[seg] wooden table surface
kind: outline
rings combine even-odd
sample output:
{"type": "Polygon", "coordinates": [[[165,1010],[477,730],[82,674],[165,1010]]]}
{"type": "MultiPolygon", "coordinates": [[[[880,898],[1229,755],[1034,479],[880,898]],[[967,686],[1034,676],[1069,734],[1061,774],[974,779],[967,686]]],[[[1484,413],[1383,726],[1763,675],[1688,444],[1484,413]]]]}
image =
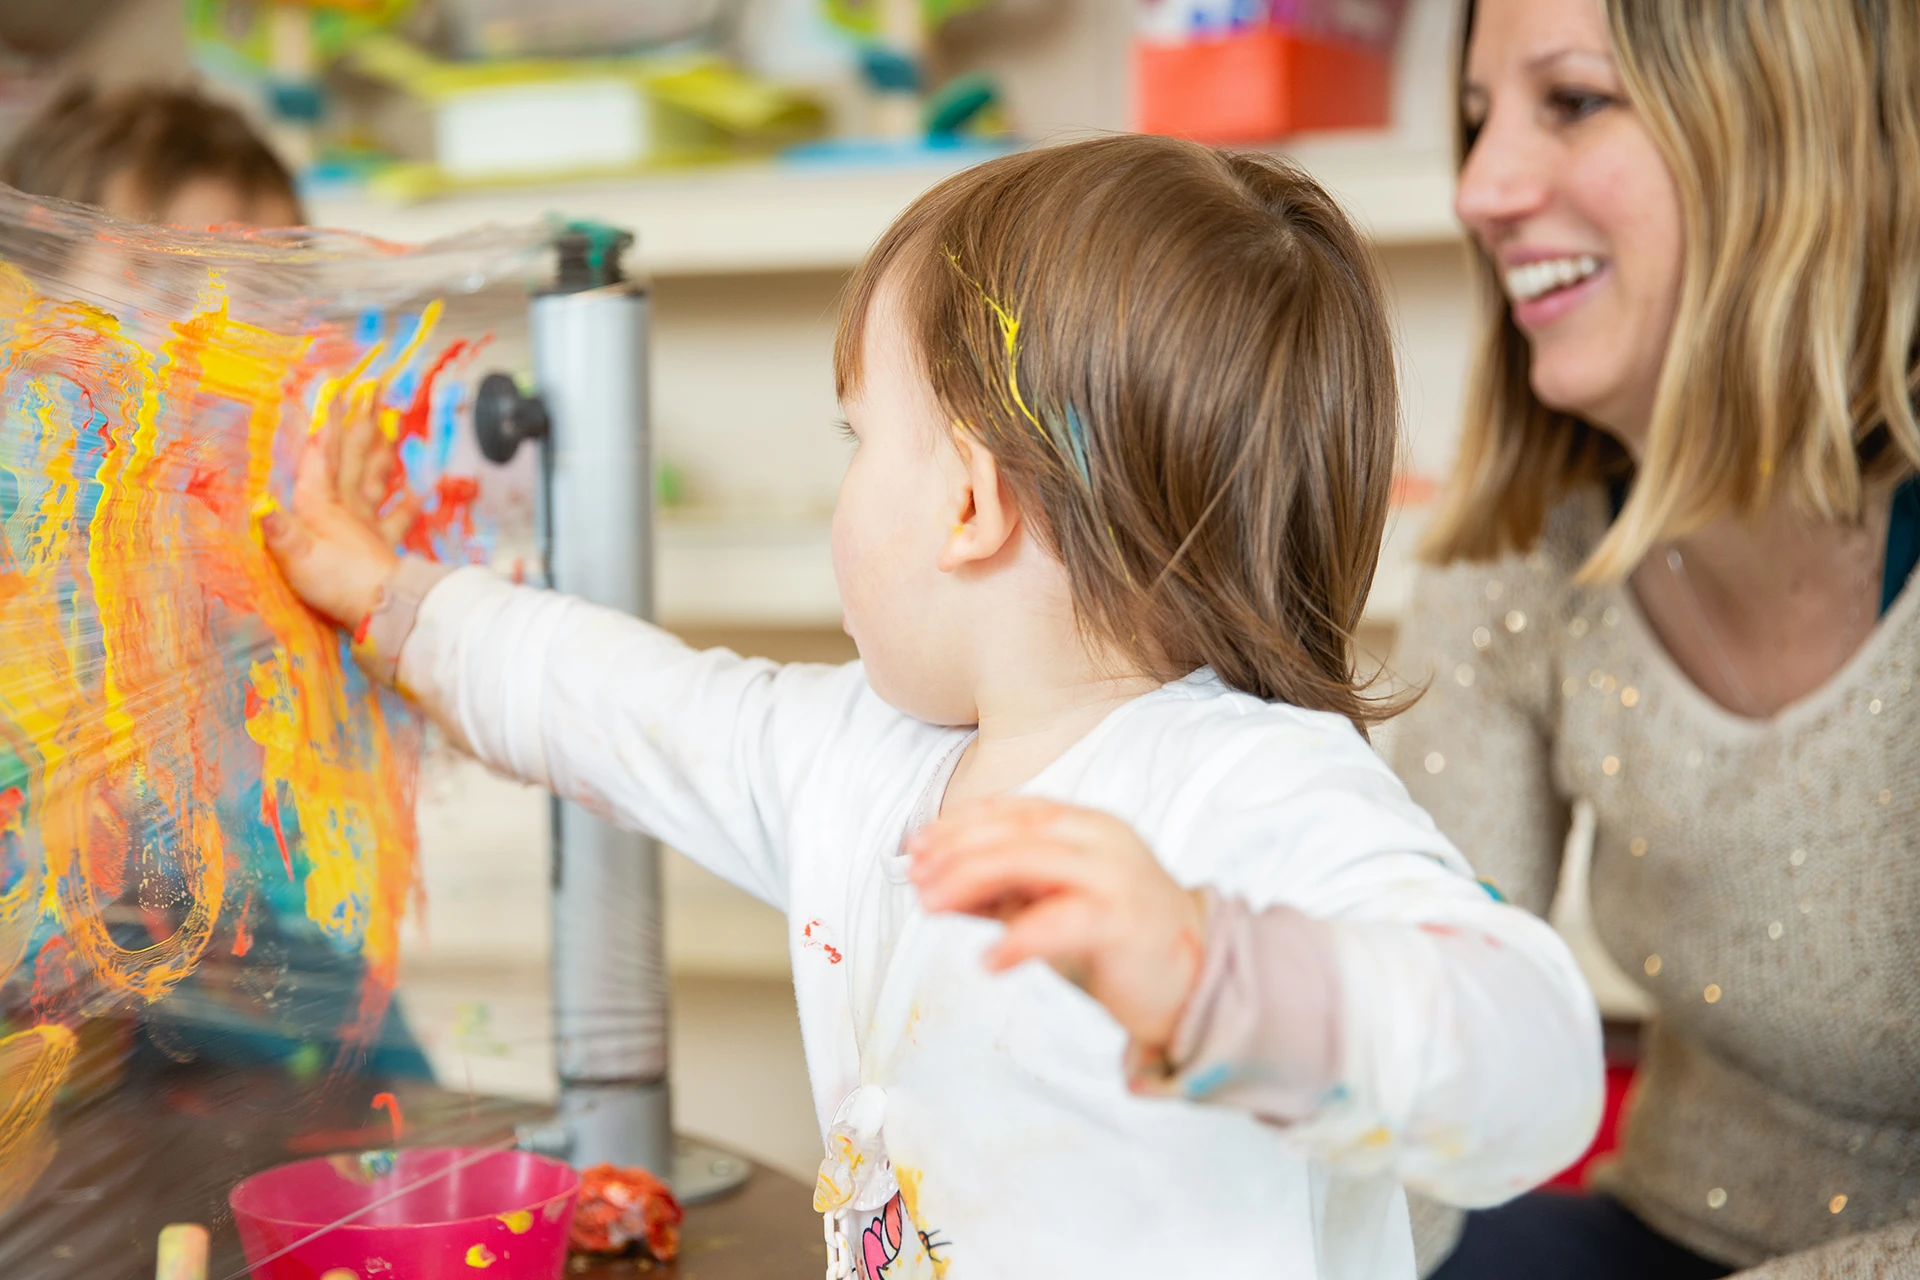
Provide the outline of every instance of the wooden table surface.
{"type": "MultiPolygon", "coordinates": [[[[197,1068],[190,1065],[140,1073],[89,1099],[68,1102],[55,1114],[53,1151],[27,1191],[0,1215],[0,1276],[8,1280],[152,1280],[158,1229],[169,1222],[203,1222],[214,1235],[209,1280],[232,1280],[247,1273],[225,1194],[245,1175],[308,1156],[395,1145],[387,1116],[369,1106],[374,1091],[391,1090],[401,1102],[405,1123],[402,1146],[504,1146],[517,1124],[546,1115],[534,1104],[454,1093],[437,1087],[348,1077],[296,1084],[284,1072],[197,1068]]],[[[745,1187],[723,1198],[687,1209],[680,1260],[665,1267],[637,1257],[570,1260],[564,1280],[626,1280],[643,1275],[662,1280],[817,1280],[826,1266],[819,1218],[811,1210],[812,1187],[756,1164],[745,1187]]],[[[0,1168],[0,1205],[21,1192],[8,1181],[27,1167],[17,1158],[0,1168]]]]}

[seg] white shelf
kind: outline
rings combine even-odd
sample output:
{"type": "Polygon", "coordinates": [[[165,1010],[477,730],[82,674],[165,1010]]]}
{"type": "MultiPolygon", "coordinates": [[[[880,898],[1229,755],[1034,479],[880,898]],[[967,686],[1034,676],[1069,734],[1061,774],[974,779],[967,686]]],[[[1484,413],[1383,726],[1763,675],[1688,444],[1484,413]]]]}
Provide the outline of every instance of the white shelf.
{"type": "MultiPolygon", "coordinates": [[[[934,164],[880,167],[752,163],[652,175],[617,181],[585,182],[457,194],[404,205],[367,196],[316,198],[310,211],[314,223],[406,243],[442,238],[488,224],[527,224],[554,212],[608,222],[637,232],[639,266],[654,276],[689,276],[850,269],[912,199],[955,169],[934,164]]],[[[1325,184],[1380,245],[1441,243],[1459,236],[1451,211],[1452,172],[1446,157],[1411,148],[1391,137],[1327,135],[1281,149],[1325,184]]]]}
{"type": "MultiPolygon", "coordinates": [[[[658,617],[668,625],[783,627],[839,627],[841,609],[832,571],[828,524],[819,521],[749,522],[720,518],[668,519],[659,524],[655,587],[658,617]]],[[[1393,624],[1403,616],[1411,597],[1414,568],[1413,548],[1425,519],[1422,511],[1404,510],[1393,513],[1365,619],[1372,623],[1393,624]]]]}

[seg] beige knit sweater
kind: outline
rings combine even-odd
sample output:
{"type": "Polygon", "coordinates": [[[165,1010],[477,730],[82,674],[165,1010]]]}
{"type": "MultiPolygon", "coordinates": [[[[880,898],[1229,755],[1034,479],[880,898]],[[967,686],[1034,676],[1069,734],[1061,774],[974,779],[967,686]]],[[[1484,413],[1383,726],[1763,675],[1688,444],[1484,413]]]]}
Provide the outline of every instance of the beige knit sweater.
{"type": "Polygon", "coordinates": [[[1920,682],[1920,582],[1904,590],[1861,651],[1824,687],[1765,722],[1742,719],[1712,703],[1671,663],[1624,586],[1576,588],[1570,578],[1605,528],[1605,496],[1592,490],[1562,503],[1533,554],[1425,573],[1395,670],[1431,687],[1398,726],[1394,762],[1413,794],[1486,877],[1515,902],[1543,913],[1554,891],[1572,802],[1589,798],[1598,818],[1590,887],[1595,924],[1609,952],[1658,1002],[1618,1155],[1596,1179],[1652,1227],[1701,1253],[1779,1280],[1815,1276],[1920,1277],[1920,682]]]}

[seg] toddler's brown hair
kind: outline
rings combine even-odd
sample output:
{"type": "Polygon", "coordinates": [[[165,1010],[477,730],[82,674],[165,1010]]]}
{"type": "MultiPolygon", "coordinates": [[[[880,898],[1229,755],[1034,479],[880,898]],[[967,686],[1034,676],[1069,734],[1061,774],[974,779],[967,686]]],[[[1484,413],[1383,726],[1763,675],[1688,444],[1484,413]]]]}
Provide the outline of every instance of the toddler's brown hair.
{"type": "Polygon", "coordinates": [[[1390,713],[1356,672],[1353,638],[1373,578],[1386,518],[1399,429],[1395,353],[1383,291],[1366,245],[1330,197],[1300,171],[1268,155],[1222,151],[1164,137],[1114,136],[1009,155],[962,172],[923,195],[894,223],[851,280],[835,345],[835,374],[843,400],[859,388],[863,324],[883,279],[897,292],[906,329],[949,419],[993,454],[1025,517],[1065,568],[1080,625],[1163,679],[1210,666],[1227,685],[1263,698],[1344,715],[1362,730],[1390,713]]]}

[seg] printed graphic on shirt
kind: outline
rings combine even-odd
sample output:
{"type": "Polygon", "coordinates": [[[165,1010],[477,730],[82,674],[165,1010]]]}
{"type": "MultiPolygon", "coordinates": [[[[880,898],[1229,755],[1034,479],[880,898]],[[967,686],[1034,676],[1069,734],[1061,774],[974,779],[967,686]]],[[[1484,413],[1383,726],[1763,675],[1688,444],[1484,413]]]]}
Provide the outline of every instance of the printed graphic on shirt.
{"type": "Polygon", "coordinates": [[[901,1195],[896,1193],[862,1231],[858,1247],[864,1280],[936,1280],[946,1272],[946,1259],[941,1255],[947,1243],[937,1239],[935,1233],[918,1230],[906,1209],[901,1195]]]}

